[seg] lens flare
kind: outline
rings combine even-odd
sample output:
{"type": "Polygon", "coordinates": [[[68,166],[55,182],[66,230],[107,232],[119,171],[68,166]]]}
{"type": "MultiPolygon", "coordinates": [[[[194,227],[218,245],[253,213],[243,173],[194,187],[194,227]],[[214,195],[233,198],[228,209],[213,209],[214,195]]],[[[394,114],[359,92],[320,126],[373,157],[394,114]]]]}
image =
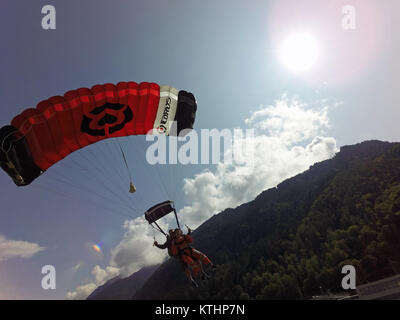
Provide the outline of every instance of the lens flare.
{"type": "Polygon", "coordinates": [[[101,253],[101,245],[99,244],[93,244],[92,247],[96,252],[101,253]]]}

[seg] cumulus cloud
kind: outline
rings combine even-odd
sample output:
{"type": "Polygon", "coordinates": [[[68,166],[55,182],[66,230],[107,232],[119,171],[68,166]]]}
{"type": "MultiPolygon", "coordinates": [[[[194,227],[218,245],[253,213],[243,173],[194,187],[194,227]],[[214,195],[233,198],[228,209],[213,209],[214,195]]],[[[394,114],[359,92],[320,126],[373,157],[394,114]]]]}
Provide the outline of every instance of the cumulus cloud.
{"type": "Polygon", "coordinates": [[[67,293],[65,298],[68,300],[84,300],[99,286],[94,283],[87,283],[89,284],[82,285],[77,287],[74,292],[69,292],[67,293]]]}
{"type": "Polygon", "coordinates": [[[109,280],[118,276],[119,274],[119,269],[111,266],[109,266],[104,269],[97,265],[92,269],[92,274],[94,278],[94,281],[77,287],[74,291],[67,293],[65,297],[68,300],[81,300],[85,299],[98,287],[105,283],[109,280]]]}
{"type": "Polygon", "coordinates": [[[308,169],[313,164],[330,158],[338,151],[335,138],[322,136],[329,127],[328,111],[329,107],[325,105],[311,108],[310,106],[295,99],[289,99],[284,96],[272,105],[266,107],[262,107],[245,120],[246,125],[255,129],[255,135],[250,137],[243,137],[235,141],[235,146],[252,145],[254,152],[246,154],[240,163],[219,163],[214,170],[207,170],[198,174],[194,177],[185,180],[183,189],[186,201],[191,204],[182,208],[179,214],[187,224],[196,227],[214,214],[229,207],[235,207],[254,198],[262,191],[275,186],[284,180],[308,169]]]}
{"type": "Polygon", "coordinates": [[[0,234],[0,261],[4,261],[13,258],[17,257],[22,258],[29,258],[40,251],[44,250],[44,248],[35,243],[24,241],[11,240],[5,239],[7,238],[0,234]]]}
{"type": "Polygon", "coordinates": [[[329,128],[329,120],[327,115],[328,109],[326,105],[317,109],[310,109],[307,104],[301,102],[295,98],[291,99],[283,95],[282,99],[275,101],[275,104],[267,107],[263,107],[253,113],[245,122],[247,125],[251,125],[255,128],[260,129],[260,135],[266,134],[269,137],[275,137],[282,143],[289,146],[308,139],[322,133],[325,128],[329,128]]]}
{"type": "MultiPolygon", "coordinates": [[[[124,234],[123,238],[120,242],[111,252],[110,265],[104,269],[97,265],[93,268],[92,273],[94,279],[93,282],[78,286],[73,292],[68,292],[65,298],[70,300],[75,299],[86,299],[97,287],[102,285],[111,279],[117,276],[124,278],[141,269],[142,267],[161,263],[167,256],[166,250],[152,250],[153,239],[154,233],[149,227],[148,223],[143,217],[128,221],[124,221],[124,234]]],[[[160,226],[166,230],[167,226],[165,223],[160,222],[160,226]]]]}
{"type": "MultiPolygon", "coordinates": [[[[153,238],[154,233],[149,227],[148,221],[141,217],[129,221],[125,221],[124,226],[125,232],[122,241],[111,251],[111,265],[119,268],[121,276],[128,276],[134,272],[145,266],[161,263],[166,256],[165,251],[159,250],[151,250],[154,239],[153,238]]],[[[160,225],[164,230],[168,228],[163,221],[160,221],[160,225]]]]}

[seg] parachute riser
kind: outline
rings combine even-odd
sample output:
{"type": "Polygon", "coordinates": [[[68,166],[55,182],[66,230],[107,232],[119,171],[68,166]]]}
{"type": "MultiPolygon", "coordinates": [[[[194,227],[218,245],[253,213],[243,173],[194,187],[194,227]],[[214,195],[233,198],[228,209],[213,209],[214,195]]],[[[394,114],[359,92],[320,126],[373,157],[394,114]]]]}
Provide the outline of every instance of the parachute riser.
{"type": "Polygon", "coordinates": [[[177,213],[173,202],[173,209],[174,213],[178,228],[181,229],[178,218],[177,213]]]}
{"type": "Polygon", "coordinates": [[[156,221],[152,222],[155,224],[160,232],[166,236],[167,236],[167,235],[157,223],[156,221]]]}

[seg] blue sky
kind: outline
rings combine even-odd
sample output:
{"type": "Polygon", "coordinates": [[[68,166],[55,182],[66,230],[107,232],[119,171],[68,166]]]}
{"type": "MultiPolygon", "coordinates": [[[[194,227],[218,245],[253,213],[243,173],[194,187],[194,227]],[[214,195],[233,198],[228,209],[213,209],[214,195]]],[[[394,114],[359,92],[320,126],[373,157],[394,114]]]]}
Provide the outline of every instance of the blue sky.
{"type": "MultiPolygon", "coordinates": [[[[398,120],[400,115],[398,89],[400,64],[398,60],[399,42],[394,40],[400,28],[396,13],[400,9],[397,1],[331,1],[329,6],[321,6],[320,1],[302,1],[301,7],[294,1],[184,1],[180,0],[112,1],[19,1],[3,0],[0,4],[0,25],[1,53],[0,94],[1,98],[0,125],[7,125],[16,114],[46,98],[77,88],[110,82],[129,81],[151,81],[194,92],[198,103],[198,110],[195,128],[217,128],[252,127],[256,129],[256,142],[268,147],[277,158],[256,155],[256,175],[243,173],[244,168],[209,166],[150,166],[145,159],[146,143],[143,138],[122,139],[138,191],[131,200],[124,192],[129,185],[125,168],[114,145],[92,146],[73,155],[52,169],[31,186],[17,189],[5,173],[0,175],[0,298],[61,299],[81,285],[90,284],[94,287],[112,275],[132,272],[143,264],[136,262],[142,257],[145,264],[161,260],[157,252],[143,257],[137,251],[128,252],[143,223],[118,214],[127,214],[137,219],[148,206],[173,196],[182,215],[187,214],[187,221],[196,225],[218,210],[250,200],[262,190],[275,185],[283,179],[307,169],[310,164],[330,157],[337,147],[370,139],[399,141],[398,120]],[[313,34],[320,46],[319,61],[304,74],[293,73],[282,65],[279,58],[279,45],[291,33],[300,29],[313,34]],[[45,291],[40,286],[42,265],[53,264],[57,271],[57,289],[45,291]],[[42,30],[41,25],[41,8],[48,3],[56,7],[56,30],[42,30]],[[341,28],[342,8],[346,4],[354,5],[357,15],[357,28],[345,31],[341,28]],[[102,251],[99,255],[89,247],[95,243],[102,243],[102,251]],[[194,216],[207,203],[206,214],[194,216]],[[119,257],[131,256],[127,267],[119,257]],[[314,148],[321,140],[325,149],[314,148]],[[285,124],[277,129],[276,122],[285,124]],[[98,163],[94,169],[90,161],[98,163]],[[286,166],[275,167],[278,162],[286,166]]],[[[151,252],[152,233],[147,231],[148,245],[143,251],[151,252]]]]}

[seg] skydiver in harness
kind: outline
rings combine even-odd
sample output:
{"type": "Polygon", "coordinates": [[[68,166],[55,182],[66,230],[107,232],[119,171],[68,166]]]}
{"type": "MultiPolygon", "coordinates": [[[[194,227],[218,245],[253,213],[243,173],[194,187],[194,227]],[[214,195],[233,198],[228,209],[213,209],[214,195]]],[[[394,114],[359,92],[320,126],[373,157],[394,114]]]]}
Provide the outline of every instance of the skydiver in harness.
{"type": "Polygon", "coordinates": [[[188,264],[183,261],[180,257],[178,249],[176,245],[175,244],[175,238],[179,229],[174,229],[176,230],[170,229],[168,235],[166,235],[166,239],[165,243],[159,245],[157,241],[154,241],[153,245],[159,248],[160,249],[168,249],[168,254],[173,257],[179,260],[181,263],[184,269],[185,273],[187,277],[195,287],[198,287],[198,285],[195,280],[194,280],[189,268],[188,264]]]}
{"type": "Polygon", "coordinates": [[[208,278],[208,275],[204,272],[203,265],[210,265],[214,269],[215,267],[207,256],[191,247],[190,245],[193,241],[191,235],[191,230],[188,226],[188,234],[184,235],[180,228],[179,222],[173,201],[167,200],[152,207],[145,212],[145,218],[154,229],[156,229],[153,224],[158,228],[158,230],[166,236],[166,241],[164,244],[160,244],[156,241],[154,241],[154,245],[161,249],[168,248],[169,255],[179,259],[184,267],[186,275],[195,287],[199,286],[194,280],[191,271],[191,269],[195,277],[201,272],[204,278],[208,278]],[[178,228],[174,230],[169,230],[168,234],[164,232],[157,222],[158,220],[171,212],[174,212],[178,228]]]}
{"type": "Polygon", "coordinates": [[[196,278],[200,271],[204,279],[209,277],[204,270],[204,265],[210,265],[211,269],[215,269],[216,267],[206,255],[200,251],[193,248],[191,244],[193,241],[191,234],[192,230],[188,227],[188,232],[186,235],[182,233],[182,230],[178,229],[175,230],[175,234],[174,243],[178,250],[179,258],[191,268],[196,278]]]}
{"type": "Polygon", "coordinates": [[[201,252],[191,247],[190,244],[193,240],[190,235],[192,230],[188,227],[188,232],[185,236],[180,229],[169,230],[169,234],[165,243],[160,245],[156,240],[154,243],[154,245],[161,249],[168,248],[169,255],[174,257],[180,260],[184,268],[186,276],[192,283],[196,288],[198,285],[192,275],[192,271],[195,278],[201,271],[203,278],[210,278],[204,271],[203,265],[210,265],[213,270],[215,267],[207,256],[201,252]]]}

